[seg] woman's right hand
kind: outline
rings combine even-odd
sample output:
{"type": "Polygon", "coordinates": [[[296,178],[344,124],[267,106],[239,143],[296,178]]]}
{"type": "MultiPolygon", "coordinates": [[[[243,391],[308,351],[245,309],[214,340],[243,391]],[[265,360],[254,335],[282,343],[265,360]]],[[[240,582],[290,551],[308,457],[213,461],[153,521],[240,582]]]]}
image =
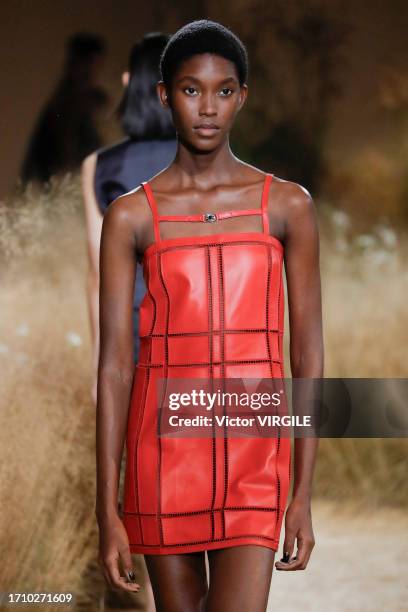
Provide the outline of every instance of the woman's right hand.
{"type": "Polygon", "coordinates": [[[130,572],[130,578],[132,581],[134,573],[127,532],[118,514],[108,519],[98,519],[99,533],[99,550],[98,561],[107,582],[111,589],[122,589],[131,592],[138,592],[140,589],[140,585],[133,582],[128,582],[128,579],[120,575],[119,560],[127,577],[130,572]]]}

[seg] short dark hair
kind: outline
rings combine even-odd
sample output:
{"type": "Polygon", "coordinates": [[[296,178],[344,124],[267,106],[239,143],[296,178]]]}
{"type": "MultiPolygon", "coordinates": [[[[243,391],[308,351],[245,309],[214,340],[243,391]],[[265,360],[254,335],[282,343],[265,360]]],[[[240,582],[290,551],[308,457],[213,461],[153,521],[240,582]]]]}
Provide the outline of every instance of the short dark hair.
{"type": "Polygon", "coordinates": [[[149,32],[141,40],[132,47],[128,62],[128,67],[130,75],[129,81],[117,110],[117,115],[120,119],[123,131],[131,138],[137,140],[163,140],[177,138],[170,110],[162,106],[157,91],[156,86],[160,78],[159,62],[161,54],[171,35],[159,32],[149,32]]]}
{"type": "Polygon", "coordinates": [[[222,24],[206,19],[189,22],[172,35],[163,51],[160,60],[160,68],[161,76],[166,88],[170,89],[173,78],[177,70],[184,61],[197,54],[209,53],[219,55],[234,63],[238,74],[239,82],[241,86],[247,81],[249,66],[247,51],[243,43],[235,34],[222,24]]]}

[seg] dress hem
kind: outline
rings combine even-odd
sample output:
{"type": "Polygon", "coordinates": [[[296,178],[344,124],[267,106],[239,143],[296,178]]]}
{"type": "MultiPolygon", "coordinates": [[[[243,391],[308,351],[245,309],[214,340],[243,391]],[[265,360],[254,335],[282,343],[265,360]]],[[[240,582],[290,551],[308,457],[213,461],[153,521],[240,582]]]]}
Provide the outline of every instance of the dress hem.
{"type": "Polygon", "coordinates": [[[194,544],[178,545],[173,546],[169,545],[165,547],[157,546],[146,546],[134,544],[130,544],[130,552],[134,554],[142,554],[146,555],[151,554],[181,554],[226,548],[243,545],[257,545],[272,549],[277,552],[279,546],[279,542],[272,541],[269,539],[265,539],[261,536],[257,537],[249,537],[235,538],[229,541],[225,540],[218,542],[206,542],[194,544]]]}

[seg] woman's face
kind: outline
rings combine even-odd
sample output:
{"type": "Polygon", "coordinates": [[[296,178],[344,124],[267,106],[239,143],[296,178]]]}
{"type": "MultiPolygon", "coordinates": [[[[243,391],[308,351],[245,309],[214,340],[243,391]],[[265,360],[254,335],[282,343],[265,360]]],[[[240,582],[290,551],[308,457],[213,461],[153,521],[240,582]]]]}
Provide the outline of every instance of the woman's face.
{"type": "Polygon", "coordinates": [[[237,114],[244,103],[247,95],[247,85],[240,86],[235,65],[230,61],[218,55],[207,53],[196,55],[185,61],[174,75],[170,92],[166,92],[164,87],[159,91],[163,102],[167,93],[175,127],[179,140],[198,150],[213,150],[227,139],[237,114]]]}

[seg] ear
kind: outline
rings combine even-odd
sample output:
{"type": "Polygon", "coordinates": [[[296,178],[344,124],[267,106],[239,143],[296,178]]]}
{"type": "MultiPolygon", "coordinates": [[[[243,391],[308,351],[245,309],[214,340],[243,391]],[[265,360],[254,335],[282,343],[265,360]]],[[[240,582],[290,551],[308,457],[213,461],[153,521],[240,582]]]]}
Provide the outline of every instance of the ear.
{"type": "Polygon", "coordinates": [[[240,95],[240,99],[238,107],[238,111],[241,110],[241,109],[245,103],[248,93],[248,87],[246,83],[244,83],[241,88],[240,95]]]}
{"type": "Polygon", "coordinates": [[[121,78],[123,87],[127,87],[129,83],[130,75],[129,71],[126,71],[122,73],[122,77],[121,78]]]}
{"type": "Polygon", "coordinates": [[[157,89],[157,93],[161,102],[162,106],[166,108],[169,108],[170,104],[168,103],[170,102],[168,96],[164,82],[160,80],[161,81],[158,81],[156,89],[157,89]]]}

